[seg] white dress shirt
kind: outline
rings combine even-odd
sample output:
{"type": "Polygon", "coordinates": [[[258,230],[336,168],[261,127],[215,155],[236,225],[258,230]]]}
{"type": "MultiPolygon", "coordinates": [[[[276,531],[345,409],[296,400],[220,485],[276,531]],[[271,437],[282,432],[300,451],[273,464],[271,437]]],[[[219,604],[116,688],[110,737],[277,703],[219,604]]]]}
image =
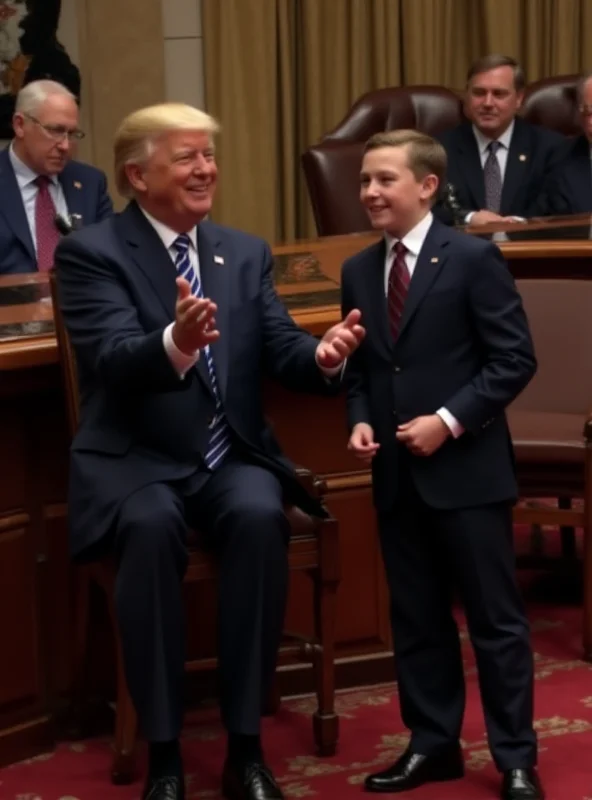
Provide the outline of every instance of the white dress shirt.
{"type": "MultiPolygon", "coordinates": [[[[175,345],[172,334],[174,323],[170,323],[163,332],[163,345],[171,363],[181,378],[196,364],[199,358],[199,350],[190,355],[185,354],[175,345]]],[[[177,256],[177,252],[174,246],[174,242],[180,234],[157,220],[144,209],[139,206],[148,221],[152,226],[162,241],[170,256],[174,267],[177,256]]],[[[190,240],[189,255],[190,262],[200,280],[199,259],[197,248],[197,229],[195,227],[186,233],[190,240]]]]}
{"type": "MultiPolygon", "coordinates": [[[[418,257],[433,221],[433,214],[430,212],[410,231],[400,240],[406,249],[405,260],[411,280],[412,279],[418,257]]],[[[384,271],[384,286],[385,296],[388,296],[388,285],[390,272],[395,258],[393,248],[398,239],[385,233],[386,247],[386,255],[384,271]]],[[[436,411],[448,428],[454,438],[458,438],[464,431],[463,427],[458,421],[446,408],[442,407],[436,411]]]]}
{"type": "MultiPolygon", "coordinates": [[[[503,186],[509,151],[515,123],[513,119],[509,126],[497,140],[492,139],[486,136],[473,124],[472,128],[477,144],[481,166],[483,169],[490,152],[488,148],[491,142],[497,141],[500,145],[495,155],[499,164],[502,182],[503,186]]],[[[464,221],[469,224],[472,217],[476,212],[474,211],[467,214],[464,221]]]]}
{"type": "MultiPolygon", "coordinates": [[[[36,200],[39,189],[35,182],[39,175],[32,170],[17,156],[11,142],[8,155],[15,174],[25,210],[34,247],[37,253],[37,244],[35,210],[36,200]]],[[[69,213],[62,187],[57,176],[48,176],[49,181],[48,188],[57,213],[67,219],[69,213]]]]}

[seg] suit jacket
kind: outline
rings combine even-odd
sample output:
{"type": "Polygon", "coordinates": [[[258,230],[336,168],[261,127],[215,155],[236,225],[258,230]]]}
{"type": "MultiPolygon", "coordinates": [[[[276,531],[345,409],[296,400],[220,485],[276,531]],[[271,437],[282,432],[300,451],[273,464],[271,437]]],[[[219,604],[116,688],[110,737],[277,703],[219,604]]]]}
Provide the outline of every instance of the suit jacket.
{"type": "Polygon", "coordinates": [[[590,155],[591,146],[587,138],[583,135],[567,141],[561,151],[560,160],[548,179],[545,189],[544,195],[546,203],[545,213],[549,215],[560,215],[584,213],[592,212],[592,163],[590,155]]]}
{"type": "MultiPolygon", "coordinates": [[[[15,173],[9,158],[8,148],[0,151],[0,274],[22,273],[38,271],[35,250],[25,209],[15,173]]],[[[59,179],[70,214],[80,214],[84,225],[100,221],[112,213],[112,203],[107,191],[107,185],[104,173],[94,167],[71,160],[60,174],[59,179]]]]}
{"type": "Polygon", "coordinates": [[[433,414],[443,405],[466,429],[458,439],[449,438],[431,457],[405,457],[406,468],[410,468],[415,486],[426,503],[435,508],[448,509],[513,500],[517,492],[513,464],[513,453],[504,410],[534,376],[536,363],[526,317],[512,277],[496,245],[454,230],[434,220],[419,254],[404,307],[398,339],[394,345],[389,329],[384,286],[385,243],[380,241],[345,262],[342,273],[343,314],[359,307],[368,333],[357,352],[349,359],[345,374],[349,427],[361,422],[370,423],[380,447],[372,463],[374,499],[379,510],[390,510],[396,501],[397,478],[403,447],[395,439],[396,426],[421,415],[433,414]]]}
{"type": "MultiPolygon", "coordinates": [[[[546,179],[554,167],[566,138],[554,131],[528,123],[520,118],[516,118],[507,159],[502,191],[500,212],[502,216],[515,215],[525,217],[537,216],[542,212],[543,204],[540,196],[546,179]]],[[[446,180],[454,186],[457,198],[464,214],[485,208],[485,185],[478,145],[470,122],[464,122],[455,128],[442,134],[440,140],[446,150],[448,161],[447,176],[446,180]]],[[[452,214],[440,202],[433,211],[437,217],[447,224],[452,224],[452,214]]]]}
{"type": "MultiPolygon", "coordinates": [[[[215,409],[205,357],[180,380],[163,348],[163,329],[174,319],[176,296],[176,269],[159,236],[133,201],[124,212],[68,235],[57,245],[56,264],[60,305],[76,353],[81,395],[80,427],[72,443],[69,500],[72,551],[75,557],[106,536],[121,504],[132,492],[153,482],[186,480],[196,489],[205,473],[198,469],[208,444],[208,427],[215,409]]],[[[204,221],[198,227],[199,264],[204,293],[217,303],[216,323],[221,335],[212,348],[220,395],[238,449],[250,460],[271,470],[281,480],[288,500],[317,515],[324,515],[319,504],[305,493],[274,438],[264,416],[262,391],[264,375],[271,375],[292,389],[330,393],[339,388],[339,381],[328,382],[314,361],[318,340],[297,327],[278,298],[273,285],[271,253],[266,243],[254,236],[204,221]]]]}

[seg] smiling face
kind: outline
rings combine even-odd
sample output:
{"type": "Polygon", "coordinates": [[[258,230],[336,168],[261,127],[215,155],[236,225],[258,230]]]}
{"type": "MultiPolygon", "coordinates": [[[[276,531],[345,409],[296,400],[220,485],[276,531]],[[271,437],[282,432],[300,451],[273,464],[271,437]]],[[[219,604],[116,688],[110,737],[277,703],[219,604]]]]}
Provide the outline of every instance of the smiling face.
{"type": "Polygon", "coordinates": [[[188,231],[206,217],[211,210],[217,177],[217,169],[211,137],[206,132],[187,130],[175,130],[161,135],[153,145],[148,158],[141,164],[128,164],[126,168],[127,175],[140,205],[154,217],[180,233],[188,231]]]}
{"type": "Polygon", "coordinates": [[[514,68],[510,66],[500,66],[474,75],[468,82],[465,104],[465,114],[487,138],[496,139],[504,133],[516,115],[522,103],[524,92],[516,90],[514,68]]]}
{"type": "Polygon", "coordinates": [[[438,178],[433,174],[417,177],[409,166],[409,145],[379,147],[366,152],[363,159],[361,177],[360,199],[368,214],[371,224],[375,229],[382,230],[400,239],[413,228],[426,214],[431,206],[438,187],[438,178]]]}

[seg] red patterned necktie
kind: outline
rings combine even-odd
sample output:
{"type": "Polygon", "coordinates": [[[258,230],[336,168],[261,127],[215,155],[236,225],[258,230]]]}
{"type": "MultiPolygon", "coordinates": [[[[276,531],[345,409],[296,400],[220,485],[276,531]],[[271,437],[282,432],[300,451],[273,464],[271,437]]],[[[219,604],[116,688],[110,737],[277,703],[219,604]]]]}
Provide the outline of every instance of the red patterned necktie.
{"type": "Polygon", "coordinates": [[[52,268],[54,261],[54,254],[60,235],[55,223],[56,209],[49,191],[49,184],[50,180],[47,176],[41,175],[35,181],[38,187],[38,191],[35,202],[35,219],[38,271],[47,271],[52,268]]]}
{"type": "Polygon", "coordinates": [[[398,337],[405,300],[407,295],[410,281],[410,274],[405,259],[407,249],[399,240],[393,247],[395,257],[389,274],[387,299],[389,322],[392,336],[395,343],[398,337]]]}

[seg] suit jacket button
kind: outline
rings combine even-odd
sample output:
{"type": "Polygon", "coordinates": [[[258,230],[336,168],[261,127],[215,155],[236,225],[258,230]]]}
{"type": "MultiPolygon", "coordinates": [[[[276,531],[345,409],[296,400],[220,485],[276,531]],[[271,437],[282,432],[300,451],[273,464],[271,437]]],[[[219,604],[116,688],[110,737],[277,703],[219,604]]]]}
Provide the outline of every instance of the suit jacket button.
{"type": "Polygon", "coordinates": [[[394,366],[393,369],[393,371],[397,374],[401,372],[401,367],[399,366],[394,366]]]}

